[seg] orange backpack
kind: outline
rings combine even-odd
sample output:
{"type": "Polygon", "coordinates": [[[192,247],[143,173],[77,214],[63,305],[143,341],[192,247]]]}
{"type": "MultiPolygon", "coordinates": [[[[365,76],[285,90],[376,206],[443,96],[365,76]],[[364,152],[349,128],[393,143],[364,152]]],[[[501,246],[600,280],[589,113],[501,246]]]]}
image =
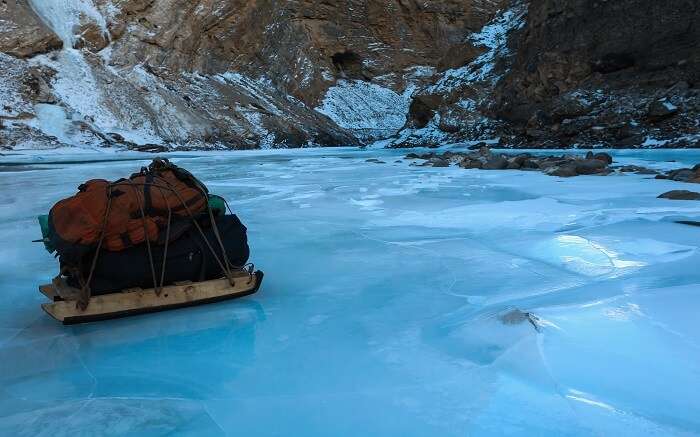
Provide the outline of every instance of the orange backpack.
{"type": "Polygon", "coordinates": [[[157,244],[164,244],[166,237],[173,241],[190,226],[192,220],[180,221],[188,223],[186,227],[180,226],[173,232],[170,228],[170,223],[179,219],[194,218],[207,209],[208,193],[206,187],[187,171],[172,164],[166,159],[156,159],[151,164],[129,178],[111,182],[100,179],[91,180],[79,186],[79,191],[76,195],[60,201],[51,209],[49,216],[49,238],[63,260],[77,263],[83,255],[98,247],[111,251],[120,251],[147,241],[157,244]]]}

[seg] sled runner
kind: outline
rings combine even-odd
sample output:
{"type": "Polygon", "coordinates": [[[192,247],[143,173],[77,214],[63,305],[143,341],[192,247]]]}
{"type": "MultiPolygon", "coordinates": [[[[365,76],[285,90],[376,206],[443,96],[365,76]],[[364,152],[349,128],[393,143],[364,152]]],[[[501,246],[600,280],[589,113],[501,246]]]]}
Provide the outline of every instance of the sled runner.
{"type": "Polygon", "coordinates": [[[249,271],[244,270],[233,272],[233,286],[227,278],[216,279],[199,282],[186,282],[165,286],[157,293],[154,288],[146,289],[137,288],[127,289],[120,292],[91,296],[87,306],[83,311],[78,304],[80,290],[69,286],[63,278],[56,278],[53,283],[40,286],[38,290],[54,302],[42,304],[42,309],[55,319],[66,325],[124,317],[144,313],[161,311],[236,298],[252,294],[258,291],[263,278],[263,271],[249,271]]]}

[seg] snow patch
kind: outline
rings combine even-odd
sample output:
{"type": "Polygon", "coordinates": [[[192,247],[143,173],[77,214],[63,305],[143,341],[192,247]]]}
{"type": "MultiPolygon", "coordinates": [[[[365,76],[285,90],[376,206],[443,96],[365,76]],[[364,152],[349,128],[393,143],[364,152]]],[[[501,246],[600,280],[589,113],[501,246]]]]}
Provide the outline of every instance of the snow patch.
{"type": "Polygon", "coordinates": [[[43,104],[35,104],[36,118],[30,121],[28,124],[40,130],[46,134],[55,137],[61,142],[71,144],[71,139],[68,133],[71,129],[71,125],[63,108],[57,105],[43,104]]]}
{"type": "Polygon", "coordinates": [[[670,140],[661,140],[650,137],[647,137],[644,142],[640,145],[643,147],[660,147],[670,142],[670,140]]]}
{"type": "Polygon", "coordinates": [[[390,136],[394,134],[405,125],[414,87],[409,87],[401,94],[373,83],[356,80],[340,80],[337,84],[329,89],[320,106],[314,109],[327,116],[341,127],[352,131],[360,138],[365,140],[390,136]]]}

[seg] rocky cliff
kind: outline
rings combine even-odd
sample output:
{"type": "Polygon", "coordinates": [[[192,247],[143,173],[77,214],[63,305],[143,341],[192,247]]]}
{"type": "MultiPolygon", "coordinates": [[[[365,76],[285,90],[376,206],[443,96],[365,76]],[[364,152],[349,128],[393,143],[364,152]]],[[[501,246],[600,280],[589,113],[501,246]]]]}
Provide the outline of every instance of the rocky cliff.
{"type": "Polygon", "coordinates": [[[144,150],[180,148],[238,148],[376,144],[396,147],[485,140],[515,146],[582,146],[695,145],[698,139],[698,7],[693,0],[650,1],[531,0],[347,1],[215,0],[0,0],[0,147],[13,149],[54,147],[66,144],[82,147],[113,146],[144,150]]]}
{"type": "Polygon", "coordinates": [[[699,85],[700,71],[700,3],[693,0],[646,1],[638,0],[532,0],[529,8],[527,25],[516,42],[517,54],[512,70],[500,84],[494,97],[497,103],[494,116],[510,121],[515,127],[515,136],[509,142],[547,146],[584,144],[598,144],[622,147],[665,144],[679,146],[697,146],[700,115],[699,85]]]}

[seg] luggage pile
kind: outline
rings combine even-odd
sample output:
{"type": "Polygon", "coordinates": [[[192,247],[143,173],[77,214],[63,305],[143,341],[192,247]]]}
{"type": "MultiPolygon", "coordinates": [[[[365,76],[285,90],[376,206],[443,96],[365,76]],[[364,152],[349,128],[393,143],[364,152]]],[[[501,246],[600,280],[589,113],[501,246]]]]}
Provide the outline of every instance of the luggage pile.
{"type": "MultiPolygon", "coordinates": [[[[155,159],[151,164],[127,178],[111,182],[100,179],[90,180],[79,186],[78,193],[55,204],[48,215],[39,217],[45,246],[50,253],[56,252],[60,265],[60,272],[51,285],[40,290],[55,300],[74,300],[78,311],[86,312],[95,297],[120,293],[120,303],[125,297],[140,301],[129,308],[143,304],[143,296],[127,292],[153,292],[157,305],[155,310],[170,305],[181,306],[197,301],[198,296],[189,295],[197,288],[191,287],[183,302],[161,301],[164,288],[178,284],[203,284],[207,281],[223,278],[234,288],[241,278],[248,277],[250,286],[237,291],[256,292],[263,274],[246,265],[249,257],[246,229],[235,214],[226,214],[227,204],[223,198],[210,194],[206,186],[190,173],[164,159],[155,159]]],[[[226,298],[226,293],[217,292],[215,297],[207,295],[205,299],[226,298]]]]}

